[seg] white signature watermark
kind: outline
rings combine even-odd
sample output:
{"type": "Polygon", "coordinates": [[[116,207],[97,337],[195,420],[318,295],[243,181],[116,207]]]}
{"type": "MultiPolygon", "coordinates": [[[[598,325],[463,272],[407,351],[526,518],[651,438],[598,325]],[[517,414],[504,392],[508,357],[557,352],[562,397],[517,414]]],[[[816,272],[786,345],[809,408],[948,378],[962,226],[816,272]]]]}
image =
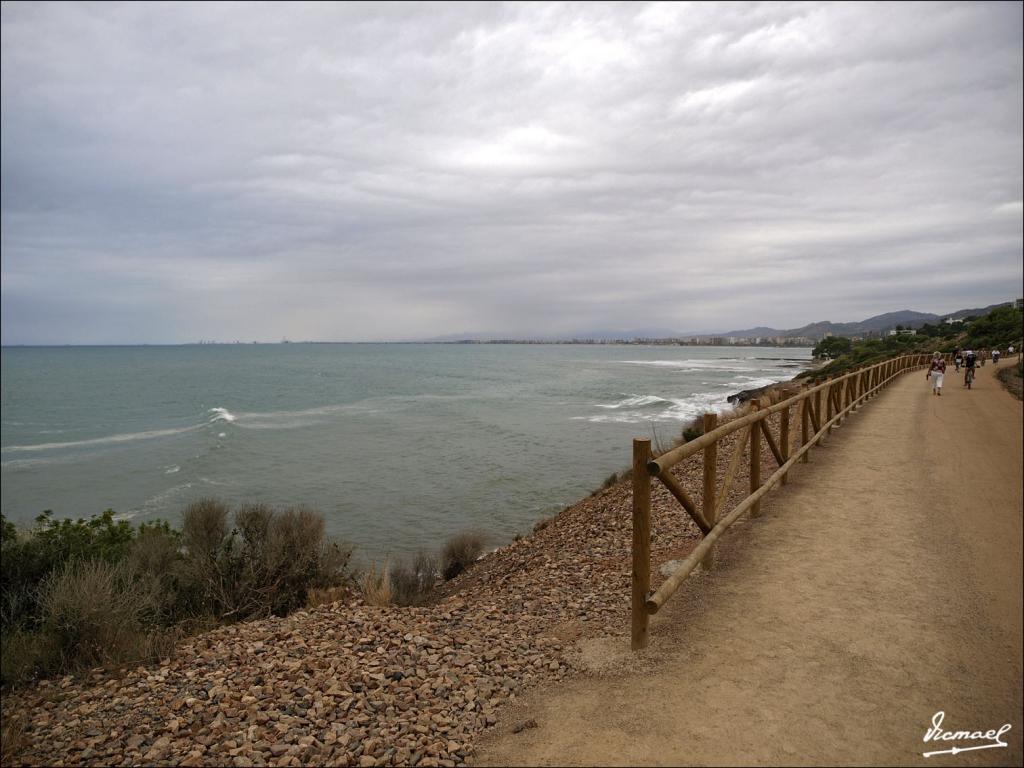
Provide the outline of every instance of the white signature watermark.
{"type": "Polygon", "coordinates": [[[1011,724],[1007,723],[998,728],[985,731],[968,731],[964,730],[956,731],[946,731],[941,727],[945,716],[944,711],[937,711],[932,719],[932,727],[927,730],[924,737],[923,742],[944,741],[988,741],[992,743],[969,746],[954,746],[948,749],[932,751],[923,753],[924,757],[946,754],[957,754],[970,751],[1009,746],[1000,738],[1012,728],[1011,724]]]}

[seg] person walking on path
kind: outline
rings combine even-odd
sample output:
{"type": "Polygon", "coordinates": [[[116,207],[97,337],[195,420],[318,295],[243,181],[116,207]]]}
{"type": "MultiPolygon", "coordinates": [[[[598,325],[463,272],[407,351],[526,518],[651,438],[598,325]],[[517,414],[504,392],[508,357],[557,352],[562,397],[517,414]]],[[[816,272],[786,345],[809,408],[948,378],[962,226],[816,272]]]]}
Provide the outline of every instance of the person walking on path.
{"type": "Polygon", "coordinates": [[[931,380],[933,394],[940,396],[946,367],[946,363],[939,352],[934,352],[929,371],[926,375],[926,380],[931,380]]]}

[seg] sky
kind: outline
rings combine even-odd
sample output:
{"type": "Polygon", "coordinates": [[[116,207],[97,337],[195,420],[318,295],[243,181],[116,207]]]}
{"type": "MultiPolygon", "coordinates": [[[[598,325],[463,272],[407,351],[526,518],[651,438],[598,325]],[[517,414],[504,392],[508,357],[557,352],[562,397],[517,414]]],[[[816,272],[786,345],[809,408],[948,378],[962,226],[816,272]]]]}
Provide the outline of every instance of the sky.
{"type": "Polygon", "coordinates": [[[690,332],[856,320],[901,308],[940,313],[1015,299],[1022,294],[1022,3],[671,3],[70,4],[2,3],[2,188],[0,341],[5,344],[179,343],[203,340],[406,340],[448,335],[571,336],[591,330],[659,328],[690,332]]]}

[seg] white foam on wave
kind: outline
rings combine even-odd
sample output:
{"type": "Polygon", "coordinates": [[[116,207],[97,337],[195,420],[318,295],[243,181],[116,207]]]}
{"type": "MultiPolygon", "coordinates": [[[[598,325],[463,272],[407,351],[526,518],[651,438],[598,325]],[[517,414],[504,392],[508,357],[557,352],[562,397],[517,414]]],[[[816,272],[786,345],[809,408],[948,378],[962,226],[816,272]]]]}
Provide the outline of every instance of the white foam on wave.
{"type": "Polygon", "coordinates": [[[244,412],[237,414],[236,427],[256,430],[271,429],[292,429],[310,426],[323,422],[327,418],[345,414],[354,415],[375,414],[383,410],[367,401],[352,403],[326,405],[307,409],[264,412],[244,412]]]}
{"type": "Polygon", "coordinates": [[[589,416],[576,416],[573,420],[583,420],[593,423],[616,423],[629,424],[647,422],[684,422],[708,412],[722,412],[730,406],[721,392],[704,392],[695,394],[682,398],[663,398],[656,396],[633,396],[614,406],[598,405],[616,412],[589,416]],[[644,410],[636,410],[639,406],[664,406],[656,408],[648,407],[644,410]]]}
{"type": "Polygon", "coordinates": [[[30,452],[99,445],[113,444],[143,440],[182,434],[199,429],[199,425],[170,429],[145,431],[136,433],[129,433],[76,441],[22,445],[4,446],[0,451],[5,452],[30,452]]]}
{"type": "Polygon", "coordinates": [[[729,382],[729,386],[744,389],[755,389],[777,383],[781,380],[780,379],[771,377],[756,377],[742,376],[744,377],[737,377],[743,381],[729,382]]]}
{"type": "MultiPolygon", "coordinates": [[[[750,372],[752,367],[742,367],[734,365],[723,365],[721,360],[689,359],[679,360],[624,360],[616,362],[624,364],[649,366],[663,368],[670,368],[682,373],[715,371],[732,372],[750,372]]],[[[740,362],[738,359],[731,362],[740,362]]]]}
{"type": "Polygon", "coordinates": [[[210,423],[214,423],[220,421],[235,422],[237,417],[225,408],[220,407],[209,408],[208,412],[214,414],[210,419],[210,423]]]}
{"type": "Polygon", "coordinates": [[[180,471],[180,466],[174,465],[164,470],[166,475],[174,474],[180,471]]]}
{"type": "Polygon", "coordinates": [[[127,510],[125,519],[129,519],[134,516],[160,506],[181,492],[189,489],[194,485],[190,482],[186,482],[172,487],[144,501],[142,505],[133,509],[127,510]]]}
{"type": "Polygon", "coordinates": [[[12,471],[27,470],[35,467],[55,464],[60,463],[60,459],[50,458],[34,458],[32,459],[20,459],[8,460],[0,462],[0,469],[7,471],[12,471]]]}
{"type": "MultiPolygon", "coordinates": [[[[179,435],[195,431],[201,429],[205,424],[196,424],[191,426],[117,434],[96,438],[62,442],[53,442],[25,445],[13,445],[0,447],[0,453],[17,453],[34,452],[120,444],[143,440],[148,440],[179,435]]],[[[207,423],[212,424],[220,422],[234,422],[237,417],[225,408],[218,407],[207,410],[212,414],[207,423]]]]}
{"type": "Polygon", "coordinates": [[[663,398],[655,395],[642,395],[630,394],[625,396],[625,399],[613,404],[597,404],[597,407],[609,409],[615,409],[646,406],[660,403],[671,402],[663,398]]]}

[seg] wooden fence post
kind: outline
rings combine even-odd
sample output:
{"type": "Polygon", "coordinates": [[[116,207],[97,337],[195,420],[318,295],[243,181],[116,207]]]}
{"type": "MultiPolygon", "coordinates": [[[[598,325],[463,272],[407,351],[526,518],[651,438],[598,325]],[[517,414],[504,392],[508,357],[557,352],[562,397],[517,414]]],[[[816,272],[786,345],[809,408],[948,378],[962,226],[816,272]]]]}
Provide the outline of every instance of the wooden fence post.
{"type": "MultiPolygon", "coordinates": [[[[789,460],[790,452],[790,408],[788,407],[780,412],[780,451],[782,455],[783,463],[789,460]]],[[[782,475],[781,481],[781,485],[786,485],[788,482],[788,471],[782,475]]]]}
{"type": "MultiPolygon", "coordinates": [[[[833,416],[834,400],[834,391],[833,376],[828,376],[828,383],[826,401],[826,415],[825,419],[827,422],[831,422],[833,416]]],[[[833,427],[830,423],[827,429],[828,434],[831,435],[833,427]]]]}
{"type": "MultiPolygon", "coordinates": [[[[801,447],[806,446],[809,440],[809,430],[811,398],[807,393],[801,402],[801,447]]],[[[801,458],[801,463],[808,463],[810,459],[810,450],[807,450],[801,458]]]]}
{"type": "Polygon", "coordinates": [[[820,430],[820,425],[823,423],[822,418],[822,399],[824,390],[819,390],[815,393],[814,402],[814,409],[815,417],[820,430]]]}
{"type": "MultiPolygon", "coordinates": [[[[750,493],[752,494],[760,488],[760,444],[761,432],[760,425],[756,422],[751,425],[750,440],[750,493]]],[[[750,508],[750,517],[755,518],[760,516],[760,501],[756,501],[750,508]]],[[[750,400],[752,409],[756,414],[760,409],[759,399],[750,400]]]]}
{"type": "MultiPolygon", "coordinates": [[[[704,448],[703,456],[703,517],[713,529],[716,523],[717,469],[717,441],[704,448]]],[[[707,434],[715,429],[718,423],[717,414],[713,413],[704,413],[703,418],[703,433],[707,434]]],[[[715,550],[713,546],[702,560],[702,566],[705,570],[709,570],[714,566],[715,550]]]]}
{"type": "Polygon", "coordinates": [[[651,479],[646,466],[651,457],[651,439],[633,439],[633,531],[632,554],[632,617],[631,648],[635,651],[646,647],[648,643],[648,629],[649,617],[646,607],[646,601],[650,586],[650,497],[651,479]]]}

